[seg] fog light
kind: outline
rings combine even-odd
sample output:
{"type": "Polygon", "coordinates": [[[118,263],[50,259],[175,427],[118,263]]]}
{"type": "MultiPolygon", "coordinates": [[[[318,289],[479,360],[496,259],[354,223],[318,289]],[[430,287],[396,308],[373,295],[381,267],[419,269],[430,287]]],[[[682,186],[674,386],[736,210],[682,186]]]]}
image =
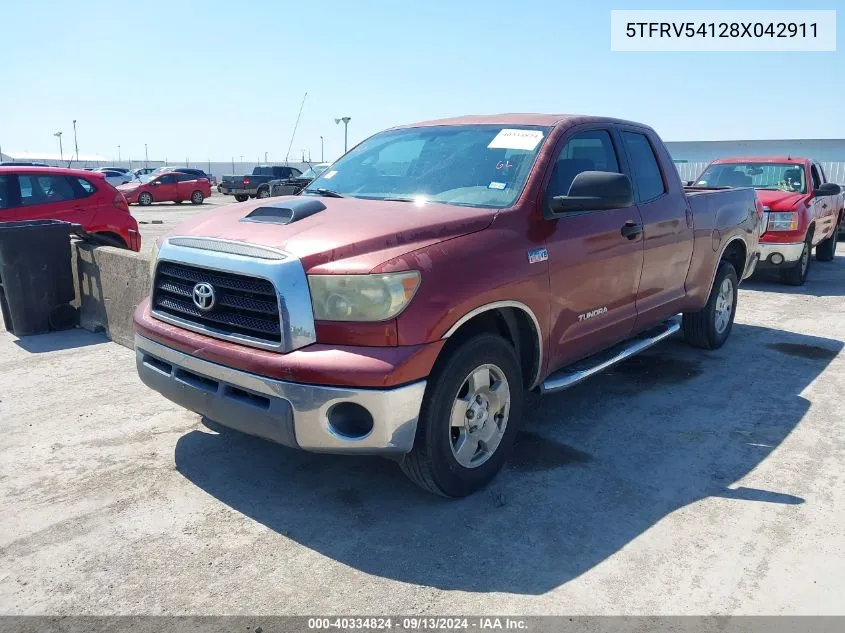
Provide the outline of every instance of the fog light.
{"type": "Polygon", "coordinates": [[[777,265],[783,263],[784,259],[784,257],[779,253],[775,253],[771,255],[770,260],[772,264],[777,265]]]}
{"type": "Polygon", "coordinates": [[[329,427],[338,435],[350,439],[360,439],[366,436],[372,431],[374,423],[372,415],[365,407],[353,402],[342,402],[331,407],[327,413],[329,427]]]}

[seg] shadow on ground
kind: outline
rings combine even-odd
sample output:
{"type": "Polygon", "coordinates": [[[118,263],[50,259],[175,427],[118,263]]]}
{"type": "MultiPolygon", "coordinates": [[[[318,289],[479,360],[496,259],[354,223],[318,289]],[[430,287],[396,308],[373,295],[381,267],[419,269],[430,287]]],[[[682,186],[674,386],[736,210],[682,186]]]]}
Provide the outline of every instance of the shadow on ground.
{"type": "Polygon", "coordinates": [[[15,344],[30,353],[42,353],[108,343],[109,341],[103,334],[90,332],[80,329],[75,329],[22,337],[15,340],[15,344]]]}
{"type": "Polygon", "coordinates": [[[732,485],[763,461],[785,439],[806,413],[810,404],[799,393],[822,372],[843,344],[837,341],[736,324],[730,342],[720,351],[705,353],[674,339],[566,392],[541,398],[529,396],[526,425],[508,467],[489,488],[464,500],[444,500],[420,491],[404,478],[395,464],[383,459],[317,455],[291,450],[234,432],[193,431],[180,438],[175,449],[176,468],[192,482],[232,508],[315,551],[368,574],[441,589],[542,594],[584,573],[678,508],[713,495],[745,503],[801,504],[804,500],[785,490],[760,490],[732,485]]]}

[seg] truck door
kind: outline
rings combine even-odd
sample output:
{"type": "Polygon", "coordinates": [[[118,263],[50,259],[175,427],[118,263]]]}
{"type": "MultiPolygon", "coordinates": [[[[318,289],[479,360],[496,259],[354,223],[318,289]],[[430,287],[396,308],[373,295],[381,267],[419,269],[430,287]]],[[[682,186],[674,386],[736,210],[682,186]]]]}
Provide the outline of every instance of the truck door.
{"type": "Polygon", "coordinates": [[[836,222],[838,217],[838,213],[836,196],[818,196],[815,193],[819,188],[825,182],[822,169],[815,163],[811,163],[810,169],[812,186],[814,194],[811,203],[812,207],[812,212],[815,218],[815,231],[813,237],[813,245],[815,245],[832,234],[836,229],[836,222]]]}
{"type": "MultiPolygon", "coordinates": [[[[643,261],[641,233],[622,235],[623,227],[642,225],[637,207],[615,209],[572,212],[547,221],[555,225],[547,241],[551,296],[550,364],[551,371],[629,337],[636,318],[636,297],[643,261]]],[[[621,172],[622,154],[618,151],[619,141],[614,130],[608,128],[579,126],[573,135],[564,139],[546,188],[543,204],[555,195],[566,195],[574,178],[578,173],[591,170],[621,172]]]]}
{"type": "Polygon", "coordinates": [[[643,221],[643,266],[636,303],[638,317],[635,329],[640,330],[675,314],[685,295],[685,282],[693,250],[693,228],[687,202],[677,173],[666,173],[675,168],[661,142],[652,132],[638,128],[622,127],[622,136],[630,166],[635,201],[643,221]]]}

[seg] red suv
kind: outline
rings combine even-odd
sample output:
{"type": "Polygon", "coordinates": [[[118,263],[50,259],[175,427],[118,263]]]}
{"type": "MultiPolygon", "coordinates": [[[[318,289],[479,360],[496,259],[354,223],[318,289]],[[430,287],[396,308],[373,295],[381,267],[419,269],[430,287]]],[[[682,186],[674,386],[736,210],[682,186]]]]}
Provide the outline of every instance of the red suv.
{"type": "Polygon", "coordinates": [[[168,172],[160,174],[153,174],[139,181],[135,181],[119,186],[118,190],[124,195],[128,203],[136,203],[142,206],[148,206],[155,202],[165,202],[169,201],[179,204],[185,201],[189,201],[193,204],[202,204],[205,198],[211,195],[210,181],[206,178],[199,178],[194,174],[178,172],[168,172]]]}
{"type": "Polygon", "coordinates": [[[107,182],[103,174],[91,171],[46,167],[9,166],[0,168],[0,222],[42,219],[56,219],[80,224],[87,233],[99,234],[117,240],[130,250],[140,251],[141,239],[137,222],[130,212],[124,196],[107,182]]]}

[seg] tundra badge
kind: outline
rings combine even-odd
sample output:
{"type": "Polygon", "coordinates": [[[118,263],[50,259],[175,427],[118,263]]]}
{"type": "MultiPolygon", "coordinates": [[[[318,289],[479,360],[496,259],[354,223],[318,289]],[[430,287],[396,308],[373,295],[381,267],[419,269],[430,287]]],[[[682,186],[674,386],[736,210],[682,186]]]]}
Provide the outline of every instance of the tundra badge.
{"type": "Polygon", "coordinates": [[[603,314],[607,313],[608,311],[607,307],[601,307],[596,309],[579,315],[578,318],[579,321],[583,321],[603,314]]]}
{"type": "Polygon", "coordinates": [[[546,248],[539,248],[535,249],[528,250],[528,259],[530,264],[542,262],[548,260],[548,252],[546,248]]]}

